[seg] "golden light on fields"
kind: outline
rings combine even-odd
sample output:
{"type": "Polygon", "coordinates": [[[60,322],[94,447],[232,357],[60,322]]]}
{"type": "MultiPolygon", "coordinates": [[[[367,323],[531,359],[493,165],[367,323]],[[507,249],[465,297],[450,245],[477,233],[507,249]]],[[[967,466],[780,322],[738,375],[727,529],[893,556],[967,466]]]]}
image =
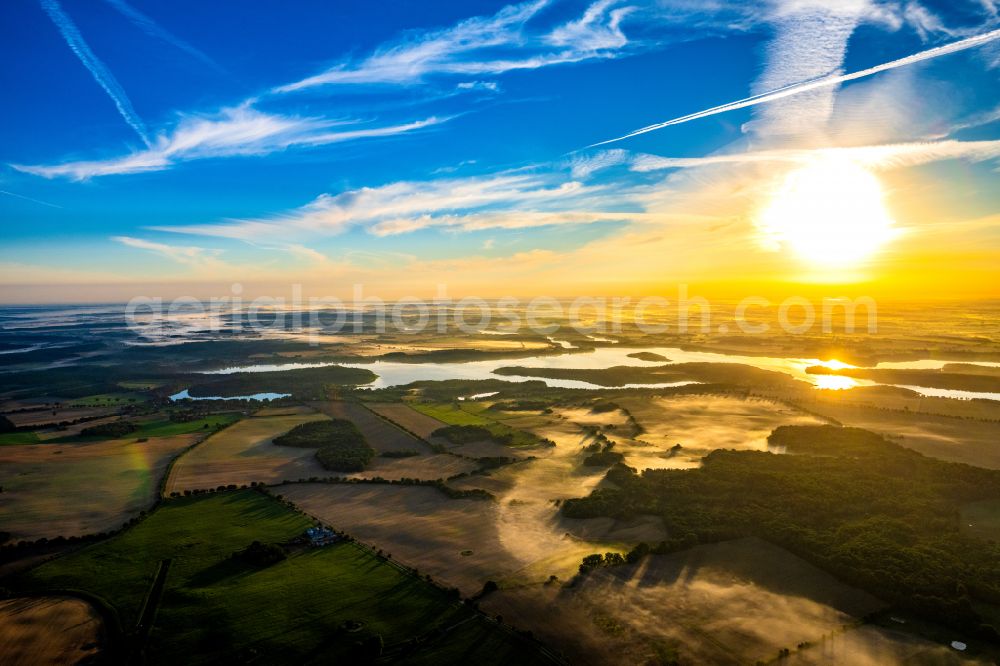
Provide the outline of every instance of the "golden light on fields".
{"type": "Polygon", "coordinates": [[[760,216],[761,227],[767,235],[809,265],[818,269],[849,268],[863,262],[895,236],[894,222],[884,204],[882,186],[875,174],[852,162],[822,157],[814,163],[790,173],[774,194],[760,216]]]}

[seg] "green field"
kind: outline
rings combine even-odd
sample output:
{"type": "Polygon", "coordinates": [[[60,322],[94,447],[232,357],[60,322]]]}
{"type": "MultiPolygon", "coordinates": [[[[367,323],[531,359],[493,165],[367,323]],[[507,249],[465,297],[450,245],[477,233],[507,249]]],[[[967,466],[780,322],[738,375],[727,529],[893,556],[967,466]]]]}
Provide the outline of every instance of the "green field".
{"type": "Polygon", "coordinates": [[[130,392],[122,392],[120,393],[110,393],[98,394],[75,399],[69,402],[69,405],[75,407],[89,407],[114,406],[144,402],[148,399],[140,393],[130,392]]]}
{"type": "Polygon", "coordinates": [[[355,642],[377,634],[383,638],[387,653],[394,653],[406,640],[468,620],[442,637],[420,646],[403,663],[500,663],[541,661],[533,647],[511,639],[434,587],[381,561],[350,542],[297,552],[278,563],[261,569],[229,558],[252,541],[283,542],[301,533],[312,521],[264,494],[249,490],[168,501],[139,525],[117,537],[39,566],[20,582],[31,591],[77,589],[99,596],[115,609],[126,632],[135,627],[144,598],[161,560],[173,559],[147,651],[149,663],[204,663],[258,660],[262,663],[335,663],[349,657],[355,642]],[[340,628],[347,619],[361,623],[360,631],[349,633],[340,628]]]}
{"type": "Polygon", "coordinates": [[[449,425],[488,425],[495,422],[454,403],[431,403],[414,401],[407,403],[415,410],[449,425]]]}
{"type": "Polygon", "coordinates": [[[160,419],[139,424],[139,428],[129,437],[162,437],[201,432],[211,432],[218,427],[225,427],[239,420],[243,416],[237,412],[228,412],[226,413],[213,414],[190,421],[177,422],[167,419],[160,419]]]}
{"type": "MultiPolygon", "coordinates": [[[[165,437],[172,437],[181,435],[202,433],[206,435],[228,426],[240,420],[243,415],[237,411],[212,414],[189,421],[174,421],[168,418],[164,418],[164,413],[159,413],[145,421],[137,419],[133,421],[137,429],[119,439],[135,439],[165,437]]],[[[108,438],[103,436],[91,435],[69,435],[48,440],[48,443],[70,443],[100,441],[108,438]]],[[[5,435],[0,435],[0,443],[32,443],[38,439],[21,441],[16,438],[9,442],[4,442],[5,435]]],[[[12,433],[17,436],[34,435],[34,433],[12,433]]]]}
{"type": "Polygon", "coordinates": [[[158,388],[164,384],[164,382],[152,380],[148,381],[123,381],[118,383],[119,387],[129,390],[138,391],[143,391],[158,388]]]}
{"type": "Polygon", "coordinates": [[[407,403],[413,409],[438,420],[448,425],[459,426],[480,426],[489,430],[497,441],[514,448],[536,446],[543,443],[540,438],[528,432],[513,428],[486,416],[486,405],[479,403],[471,402],[466,404],[450,403],[433,403],[412,401],[407,403]]]}
{"type": "Polygon", "coordinates": [[[16,432],[0,434],[0,446],[26,444],[34,444],[40,441],[35,432],[28,431],[16,432]]]}

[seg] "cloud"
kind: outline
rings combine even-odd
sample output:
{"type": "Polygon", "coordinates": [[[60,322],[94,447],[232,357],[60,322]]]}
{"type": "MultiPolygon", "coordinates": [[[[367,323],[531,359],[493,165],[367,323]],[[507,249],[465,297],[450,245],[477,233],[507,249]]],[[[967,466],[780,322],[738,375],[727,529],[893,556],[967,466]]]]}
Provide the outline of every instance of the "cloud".
{"type": "Polygon", "coordinates": [[[257,243],[267,239],[339,234],[353,227],[361,227],[378,236],[396,235],[433,227],[457,231],[471,231],[502,228],[509,229],[632,218],[637,214],[609,212],[607,206],[620,203],[625,187],[610,194],[601,188],[586,186],[576,181],[566,181],[557,173],[508,172],[467,178],[446,178],[429,181],[400,181],[377,187],[355,189],[334,195],[324,194],[304,206],[280,215],[262,219],[225,221],[218,224],[154,227],[161,231],[239,239],[257,243]]]}
{"type": "Polygon", "coordinates": [[[265,113],[246,105],[223,110],[214,116],[184,116],[169,134],[161,134],[149,148],[107,160],[77,161],[54,165],[11,165],[17,170],[48,178],[63,177],[79,180],[102,176],[163,170],[178,162],[215,157],[268,154],[295,146],[317,146],[366,138],[381,137],[411,132],[444,122],[449,119],[433,117],[408,123],[378,127],[342,128],[352,123],[312,117],[287,116],[265,113]]]}
{"type": "Polygon", "coordinates": [[[150,251],[176,262],[190,267],[215,269],[225,267],[225,263],[218,258],[222,251],[193,246],[175,246],[127,236],[113,236],[112,240],[130,247],[150,251]]]}
{"type": "Polygon", "coordinates": [[[145,125],[136,113],[127,95],[115,78],[100,59],[94,54],[71,19],[65,14],[57,0],[41,0],[41,5],[53,22],[70,48],[112,100],[125,121],[139,136],[146,145],[150,145],[145,125]]]}
{"type": "Polygon", "coordinates": [[[322,253],[318,251],[300,244],[292,244],[287,246],[283,249],[298,257],[317,263],[324,263],[328,261],[328,257],[322,253]]]}
{"type": "Polygon", "coordinates": [[[990,109],[975,113],[953,124],[951,128],[952,133],[967,129],[974,128],[1000,121],[1000,104],[990,109]]]}
{"type": "MultiPolygon", "coordinates": [[[[479,91],[498,93],[499,83],[474,77],[596,58],[617,57],[628,47],[649,48],[661,42],[655,39],[632,45],[622,29],[623,21],[633,13],[643,12],[643,29],[648,33],[652,26],[683,25],[704,12],[696,6],[681,7],[675,0],[670,11],[642,0],[627,5],[621,0],[596,0],[577,18],[540,28],[528,24],[551,5],[549,0],[538,0],[504,7],[493,15],[469,18],[445,29],[408,33],[400,39],[380,46],[358,62],[345,61],[319,74],[272,90],[271,101],[298,90],[331,84],[388,84],[408,86],[434,75],[460,76],[464,79],[455,84],[454,92],[479,91]]],[[[144,128],[140,129],[147,148],[108,158],[33,165],[16,165],[21,171],[49,178],[62,177],[79,180],[103,176],[163,170],[188,159],[242,155],[261,155],[291,147],[316,145],[409,132],[449,120],[434,117],[382,127],[332,131],[327,128],[348,123],[323,118],[267,113],[255,109],[259,99],[253,98],[216,112],[183,114],[177,124],[149,140],[144,128]]],[[[169,33],[124,0],[105,0],[145,31],[193,54],[205,55],[169,33]]],[[[725,14],[720,7],[709,7],[707,12],[725,14]]],[[[582,163],[576,167],[578,174],[589,168],[582,163]]],[[[55,0],[43,0],[59,10],[55,0]]]]}
{"type": "Polygon", "coordinates": [[[840,74],[821,77],[817,79],[802,81],[725,104],[639,129],[622,136],[593,144],[587,147],[594,147],[619,141],[667,127],[726,112],[771,102],[870,76],[875,74],[988,44],[1000,39],[1000,29],[998,29],[927,50],[899,59],[848,74],[840,74]]]}
{"type": "Polygon", "coordinates": [[[591,155],[575,155],[570,162],[571,173],[574,178],[585,179],[595,172],[628,162],[630,157],[630,152],[619,149],[615,149],[596,152],[591,155]]]}
{"type": "Polygon", "coordinates": [[[568,210],[556,211],[534,211],[503,210],[459,215],[425,215],[381,221],[371,226],[369,231],[377,236],[388,236],[417,231],[430,228],[438,228],[451,231],[467,232],[497,229],[513,230],[558,225],[570,225],[587,224],[605,221],[635,221],[646,216],[641,213],[604,212],[568,210]]]}
{"type": "MultiPolygon", "coordinates": [[[[775,37],[767,44],[765,68],[753,85],[752,92],[756,95],[779,89],[803,81],[813,80],[840,70],[847,50],[848,40],[868,9],[868,0],[841,0],[835,3],[801,0],[790,2],[786,1],[776,8],[773,18],[775,37]]],[[[834,85],[809,91],[774,104],[756,107],[754,120],[744,125],[744,131],[749,131],[759,138],[775,138],[780,136],[804,138],[822,133],[832,113],[836,91],[834,85]]]]}
{"type": "Polygon", "coordinates": [[[934,142],[919,142],[853,147],[837,147],[813,149],[782,149],[715,155],[691,158],[673,158],[650,155],[640,155],[633,160],[631,167],[633,171],[646,172],[668,169],[691,168],[724,164],[742,164],[776,162],[807,164],[826,158],[847,160],[873,170],[889,170],[923,165],[943,160],[960,159],[977,162],[1000,158],[1000,140],[970,141],[945,140],[934,142]]]}
{"type": "Polygon", "coordinates": [[[618,49],[624,47],[629,41],[620,28],[622,20],[636,9],[635,7],[619,7],[619,0],[599,0],[588,7],[581,18],[558,27],[545,37],[545,41],[556,46],[579,48],[579,45],[585,44],[587,49],[594,51],[605,49],[618,49]]]}
{"type": "Polygon", "coordinates": [[[487,91],[496,93],[500,91],[499,84],[492,81],[470,81],[466,82],[461,82],[457,84],[456,88],[465,91],[487,91]]]}
{"type": "Polygon", "coordinates": [[[622,21],[634,8],[618,6],[617,0],[599,0],[589,6],[581,17],[558,26],[547,32],[529,31],[527,24],[551,3],[546,0],[536,0],[503,8],[493,15],[468,18],[451,27],[408,36],[400,40],[379,47],[370,55],[357,62],[342,62],[320,73],[274,89],[281,94],[320,86],[385,84],[410,85],[422,83],[430,76],[460,76],[496,74],[522,69],[532,69],[594,58],[611,57],[629,41],[621,28],[622,21]]]}
{"type": "Polygon", "coordinates": [[[149,17],[134,8],[123,0],[104,0],[112,7],[149,35],[159,39],[183,51],[219,71],[222,69],[216,62],[200,50],[166,30],[149,17]]]}

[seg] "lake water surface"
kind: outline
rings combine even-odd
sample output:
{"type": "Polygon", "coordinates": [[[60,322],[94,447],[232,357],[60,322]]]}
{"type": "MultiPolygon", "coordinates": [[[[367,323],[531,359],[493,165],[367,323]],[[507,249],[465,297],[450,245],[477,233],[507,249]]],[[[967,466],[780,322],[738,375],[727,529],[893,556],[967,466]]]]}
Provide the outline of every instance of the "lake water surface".
{"type": "MultiPolygon", "coordinates": [[[[369,369],[379,377],[367,386],[381,388],[408,384],[417,381],[438,381],[456,379],[474,380],[499,379],[510,381],[538,380],[539,378],[494,374],[497,368],[507,366],[538,368],[583,369],[600,369],[618,366],[650,367],[673,363],[705,362],[710,363],[736,363],[782,373],[822,389],[846,390],[860,386],[877,385],[873,381],[842,376],[809,374],[805,370],[811,366],[824,366],[833,369],[851,367],[843,363],[812,358],[790,358],[755,356],[684,350],[670,347],[656,348],[615,347],[596,348],[592,351],[483,361],[413,363],[379,360],[362,363],[339,363],[331,362],[309,363],[261,364],[237,366],[206,372],[205,374],[264,373],[337,365],[369,369]],[[639,352],[651,352],[666,357],[669,361],[647,361],[628,356],[639,352]]],[[[966,399],[974,398],[1000,400],[1000,394],[909,386],[904,387],[926,396],[966,399]]],[[[928,360],[899,363],[880,363],[879,368],[937,369],[949,362],[928,360]]],[[[607,388],[585,381],[540,378],[548,385],[553,387],[586,389],[607,388]]],[[[628,384],[620,388],[662,388],[697,383],[687,381],[651,384],[628,384]]],[[[1000,363],[975,363],[996,368],[1000,363]]]]}

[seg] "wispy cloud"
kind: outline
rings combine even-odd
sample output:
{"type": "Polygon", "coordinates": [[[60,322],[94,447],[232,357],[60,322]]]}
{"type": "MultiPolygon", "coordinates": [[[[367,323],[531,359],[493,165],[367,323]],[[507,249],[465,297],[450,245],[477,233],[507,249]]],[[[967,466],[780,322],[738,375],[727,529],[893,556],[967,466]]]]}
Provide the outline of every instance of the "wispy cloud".
{"type": "Polygon", "coordinates": [[[578,49],[584,44],[588,50],[614,49],[623,48],[629,41],[621,29],[621,21],[637,8],[632,6],[620,7],[620,0],[599,0],[588,7],[580,19],[568,22],[556,28],[545,37],[545,41],[554,45],[578,49]]]}
{"type": "Polygon", "coordinates": [[[499,83],[492,81],[468,81],[458,83],[456,87],[458,90],[467,91],[486,91],[495,93],[500,91],[499,83]]]}
{"type": "Polygon", "coordinates": [[[455,215],[425,215],[387,220],[375,223],[370,228],[371,233],[381,237],[409,233],[432,228],[460,232],[524,229],[558,225],[574,225],[613,221],[631,222],[648,217],[642,213],[630,212],[605,212],[585,210],[535,211],[505,210],[455,215]]]}
{"type": "Polygon", "coordinates": [[[721,154],[691,158],[675,158],[647,155],[636,156],[631,165],[632,171],[647,172],[668,169],[692,168],[723,164],[744,164],[770,162],[809,164],[827,158],[847,160],[873,170],[887,170],[918,166],[945,160],[958,159],[977,162],[1000,158],[1000,140],[970,141],[945,140],[933,142],[919,142],[853,147],[836,147],[813,149],[780,149],[728,154],[721,154]]]}
{"type": "Polygon", "coordinates": [[[150,143],[145,125],[135,111],[127,95],[115,78],[100,59],[94,54],[74,23],[64,11],[57,0],[41,0],[41,5],[53,22],[70,48],[112,100],[123,118],[148,147],[150,143]]]}
{"type": "Polygon", "coordinates": [[[655,211],[665,198],[684,199],[666,182],[646,184],[617,180],[615,184],[588,184],[576,179],[601,168],[623,164],[635,172],[768,163],[807,165],[823,159],[847,160],[873,170],[890,170],[952,159],[982,161],[1000,157],[1000,141],[944,141],[810,149],[775,149],[687,158],[674,158],[607,150],[588,160],[581,158],[560,167],[571,170],[570,180],[564,170],[539,168],[459,178],[441,178],[425,181],[403,181],[320,196],[302,207],[265,218],[224,221],[212,224],[153,227],[157,231],[235,239],[254,244],[280,245],[280,250],[302,239],[336,235],[358,227],[379,238],[431,229],[453,232],[521,229],[602,222],[655,223],[660,219],[655,211]]]}
{"type": "Polygon", "coordinates": [[[710,116],[774,101],[870,76],[875,74],[988,44],[1000,39],[1000,29],[998,29],[927,50],[905,57],[852,73],[827,76],[791,84],[777,89],[753,95],[749,97],[639,129],[622,136],[593,144],[589,147],[604,145],[668,127],[710,116]]]}
{"type": "Polygon", "coordinates": [[[628,162],[630,158],[630,152],[619,149],[605,150],[589,155],[578,154],[573,156],[570,162],[571,173],[574,178],[584,179],[598,171],[628,162]]]}
{"type": "MultiPolygon", "coordinates": [[[[684,23],[696,10],[687,9],[680,15],[661,12],[646,0],[598,0],[586,6],[580,16],[552,25],[551,21],[533,21],[553,4],[550,0],[534,0],[504,7],[492,15],[469,18],[447,28],[411,33],[377,47],[371,54],[357,61],[346,60],[314,76],[272,89],[265,101],[288,105],[290,92],[334,84],[380,84],[407,87],[440,75],[456,78],[451,94],[474,92],[500,93],[500,83],[480,78],[515,70],[532,69],[599,58],[611,58],[657,44],[656,39],[633,44],[622,27],[625,20],[641,10],[653,24],[684,23]]],[[[44,177],[82,180],[103,176],[162,170],[189,159],[264,154],[292,147],[316,145],[405,133],[445,122],[450,117],[434,117],[397,122],[380,127],[364,127],[332,131],[325,129],[343,123],[324,118],[257,111],[261,99],[254,97],[220,111],[185,114],[174,127],[158,133],[151,141],[123,94],[117,97],[146,143],[146,149],[98,159],[15,166],[19,170],[44,177]]],[[[146,32],[200,57],[205,55],[168,32],[125,0],[105,0],[146,32]]],[[[83,41],[58,7],[57,0],[40,0],[61,17],[56,23],[67,26],[74,43],[83,41]]],[[[93,72],[106,72],[98,62],[93,72]]],[[[78,53],[91,54],[84,44],[78,53]]],[[[87,63],[97,59],[81,56],[87,63]]]]}
{"type": "Polygon", "coordinates": [[[317,263],[324,263],[328,261],[328,257],[322,253],[312,248],[307,247],[301,244],[290,244],[283,249],[298,257],[317,263]]]}
{"type": "Polygon", "coordinates": [[[285,93],[320,86],[336,85],[381,84],[411,85],[424,82],[428,76],[500,74],[511,70],[530,69],[603,57],[611,57],[629,42],[621,27],[622,21],[634,8],[621,6],[620,0],[599,0],[589,6],[581,17],[546,31],[530,31],[527,24],[551,3],[547,0],[534,1],[505,7],[493,15],[466,19],[451,27],[428,32],[381,46],[370,55],[357,62],[342,62],[316,75],[276,88],[276,92],[285,93]]]}
{"type": "MultiPolygon", "coordinates": [[[[842,0],[834,3],[811,0],[797,0],[792,2],[777,3],[771,20],[776,34],[766,47],[764,69],[752,86],[752,93],[759,94],[783,88],[788,85],[839,72],[847,51],[848,40],[868,11],[869,0],[842,0]]],[[[754,119],[743,127],[759,138],[795,137],[800,140],[822,134],[833,111],[836,87],[832,85],[806,92],[777,104],[768,104],[756,108],[754,119]]]]}
{"type": "Polygon", "coordinates": [[[161,134],[148,149],[105,160],[71,162],[54,165],[11,165],[18,170],[47,178],[64,177],[80,180],[101,176],[162,170],[178,162],[215,157],[267,154],[294,146],[317,146],[367,138],[390,136],[414,131],[444,122],[447,118],[430,118],[396,125],[346,128],[351,122],[312,117],[285,116],[266,113],[246,105],[224,110],[213,116],[184,116],[169,134],[161,134]]]}
{"type": "Polygon", "coordinates": [[[352,190],[333,195],[323,194],[305,206],[270,218],[226,221],[217,224],[155,227],[156,230],[245,240],[256,243],[268,239],[337,234],[353,227],[361,227],[378,236],[396,235],[433,227],[461,231],[470,231],[497,228],[523,228],[562,224],[592,222],[607,219],[623,219],[632,213],[619,214],[614,209],[599,207],[615,198],[599,188],[589,187],[576,181],[561,179],[554,173],[520,173],[514,172],[464,178],[447,178],[428,181],[401,181],[377,187],[352,190]]]}
{"type": "Polygon", "coordinates": [[[216,269],[226,265],[219,257],[223,251],[215,249],[210,249],[194,246],[177,246],[145,240],[128,236],[115,236],[110,239],[127,246],[152,252],[176,262],[190,267],[216,269]]]}
{"type": "Polygon", "coordinates": [[[217,63],[203,52],[189,43],[176,36],[162,27],[151,18],[139,11],[123,0],[104,0],[110,5],[149,35],[159,39],[185,52],[217,70],[222,69],[217,63]]]}

